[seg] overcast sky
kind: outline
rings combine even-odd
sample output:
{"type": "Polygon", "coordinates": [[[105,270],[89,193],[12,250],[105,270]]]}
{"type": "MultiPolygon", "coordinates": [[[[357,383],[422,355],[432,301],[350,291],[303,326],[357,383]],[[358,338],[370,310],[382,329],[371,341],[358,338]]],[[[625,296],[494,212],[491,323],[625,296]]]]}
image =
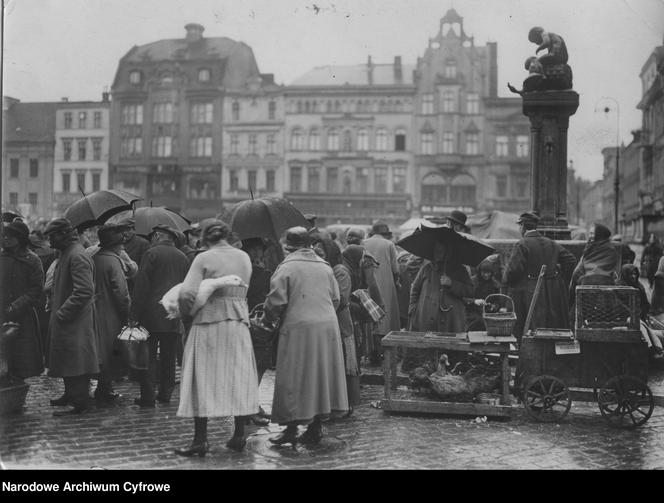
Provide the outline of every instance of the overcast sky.
{"type": "Polygon", "coordinates": [[[110,87],[120,58],[132,47],[162,39],[185,37],[184,25],[195,21],[205,26],[204,37],[226,36],[252,46],[261,72],[275,74],[276,82],[288,84],[315,66],[365,63],[369,54],[375,63],[389,63],[399,54],[405,64],[413,64],[439,30],[439,20],[451,6],[464,18],[464,29],[480,46],[491,40],[498,42],[499,94],[509,96],[507,81],[519,86],[526,75],[522,62],[536,49],[526,38],[529,28],[539,25],[562,36],[566,42],[574,75],[574,88],[581,95],[578,113],[570,119],[569,155],[579,174],[593,181],[602,177],[601,148],[615,145],[617,120],[614,103],[601,97],[610,96],[620,103],[620,140],[630,143],[630,131],[641,126],[641,113],[635,108],[641,96],[639,72],[656,45],[661,45],[664,37],[664,0],[317,0],[310,2],[299,0],[4,0],[4,94],[25,101],[54,101],[66,96],[71,100],[99,100],[105,87],[110,87]],[[613,109],[608,115],[600,111],[606,104],[613,109]]]}

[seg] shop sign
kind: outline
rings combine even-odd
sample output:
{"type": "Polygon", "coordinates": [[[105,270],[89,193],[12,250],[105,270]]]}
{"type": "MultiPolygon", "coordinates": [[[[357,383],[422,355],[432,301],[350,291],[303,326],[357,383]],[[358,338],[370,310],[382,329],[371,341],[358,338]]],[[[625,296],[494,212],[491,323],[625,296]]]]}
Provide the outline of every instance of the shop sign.
{"type": "Polygon", "coordinates": [[[420,210],[422,214],[449,214],[453,211],[458,210],[463,212],[467,214],[471,214],[475,212],[475,207],[451,206],[423,205],[421,205],[421,210],[420,210]]]}

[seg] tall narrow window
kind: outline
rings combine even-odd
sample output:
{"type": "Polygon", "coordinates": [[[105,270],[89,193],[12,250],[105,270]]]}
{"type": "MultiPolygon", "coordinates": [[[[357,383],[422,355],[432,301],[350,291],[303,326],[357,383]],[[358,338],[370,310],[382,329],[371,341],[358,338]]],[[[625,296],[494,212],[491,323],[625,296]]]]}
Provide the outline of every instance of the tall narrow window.
{"type": "Polygon", "coordinates": [[[524,198],[528,197],[528,175],[518,175],[514,177],[515,185],[515,196],[518,198],[524,198]]]}
{"type": "Polygon", "coordinates": [[[402,128],[398,128],[395,133],[395,151],[406,151],[406,131],[402,128]]]}
{"type": "Polygon", "coordinates": [[[30,159],[29,162],[29,176],[32,178],[37,178],[39,175],[39,163],[38,159],[30,159]]]}
{"type": "Polygon", "coordinates": [[[86,159],[87,148],[87,139],[83,138],[85,139],[79,139],[77,140],[78,150],[78,160],[81,161],[86,159]]]}
{"type": "Polygon", "coordinates": [[[328,167],[326,170],[326,190],[329,192],[335,193],[339,191],[338,167],[328,167]]]}
{"type": "Polygon", "coordinates": [[[98,111],[95,111],[93,117],[93,127],[96,129],[101,129],[102,127],[102,112],[98,111]]]}
{"type": "Polygon", "coordinates": [[[79,112],[79,129],[86,129],[87,127],[87,113],[85,112],[79,112]]]}
{"type": "Polygon", "coordinates": [[[63,193],[67,193],[71,192],[71,174],[69,173],[62,173],[62,191],[63,193]]]}
{"type": "Polygon", "coordinates": [[[102,140],[102,138],[93,138],[92,140],[93,152],[93,160],[97,161],[101,160],[102,140]]]}
{"type": "Polygon", "coordinates": [[[445,132],[443,135],[443,143],[442,147],[443,149],[443,153],[448,154],[453,154],[455,151],[455,134],[452,132],[445,132]]]}
{"type": "Polygon", "coordinates": [[[420,132],[421,138],[421,154],[425,155],[429,155],[433,154],[433,132],[420,132]]]}
{"type": "Polygon", "coordinates": [[[434,114],[434,94],[422,94],[421,111],[422,114],[434,114]]]}
{"type": "Polygon", "coordinates": [[[258,151],[257,146],[258,141],[257,140],[257,135],[255,134],[250,134],[249,137],[249,149],[248,151],[249,155],[257,155],[258,151]]]}
{"type": "Polygon", "coordinates": [[[100,190],[101,173],[93,173],[92,176],[92,191],[95,192],[100,190]]]}
{"type": "Polygon", "coordinates": [[[451,60],[447,62],[446,61],[445,69],[444,74],[445,72],[445,78],[452,79],[456,78],[457,72],[457,66],[456,61],[451,60]]]}
{"type": "Polygon", "coordinates": [[[520,135],[516,137],[516,153],[517,157],[528,157],[529,153],[529,137],[526,135],[520,135]]]}
{"type": "Polygon", "coordinates": [[[388,172],[387,167],[376,167],[374,174],[374,191],[377,193],[383,194],[387,192],[388,172]]]}
{"type": "Polygon", "coordinates": [[[18,193],[16,192],[10,192],[9,195],[10,206],[14,207],[15,209],[18,205],[18,193]]]}
{"type": "Polygon", "coordinates": [[[269,169],[271,170],[266,170],[266,190],[267,192],[271,193],[276,191],[275,174],[275,170],[269,169]]]}
{"type": "Polygon", "coordinates": [[[239,187],[239,179],[237,170],[230,170],[229,173],[229,187],[230,191],[234,192],[238,191],[239,187]]]}
{"type": "Polygon", "coordinates": [[[314,128],[310,130],[309,135],[309,150],[313,151],[317,151],[320,150],[320,138],[319,133],[317,129],[314,128]]]}
{"type": "Polygon", "coordinates": [[[302,188],[302,168],[298,166],[294,166],[290,168],[290,192],[301,192],[302,188]]]}
{"type": "Polygon", "coordinates": [[[37,206],[38,202],[38,194],[34,192],[30,192],[29,194],[28,192],[28,203],[33,206],[33,208],[37,206]]]}
{"type": "Polygon", "coordinates": [[[367,129],[361,129],[358,131],[357,142],[357,151],[369,151],[369,137],[367,129]]]}
{"type": "Polygon", "coordinates": [[[320,168],[316,166],[308,166],[308,192],[312,193],[316,193],[320,192],[320,168]]]}
{"type": "Polygon", "coordinates": [[[466,155],[479,155],[479,133],[466,133],[466,155]]]}
{"type": "Polygon", "coordinates": [[[504,157],[508,156],[509,150],[509,140],[508,136],[501,135],[496,137],[496,156],[500,157],[504,157]]]}
{"type": "Polygon", "coordinates": [[[351,152],[353,150],[352,147],[352,141],[351,132],[347,129],[345,132],[344,130],[343,147],[343,151],[347,152],[351,152]]]}
{"type": "Polygon", "coordinates": [[[406,167],[394,167],[393,170],[393,193],[405,193],[406,189],[406,167]]]}
{"type": "Polygon", "coordinates": [[[291,150],[298,151],[303,150],[304,144],[304,138],[302,130],[296,127],[291,133],[291,150]]]}
{"type": "Polygon", "coordinates": [[[65,112],[64,115],[64,129],[71,129],[72,127],[72,123],[73,121],[71,112],[65,112]]]}
{"type": "Polygon", "coordinates": [[[452,91],[445,91],[443,94],[443,112],[450,113],[455,112],[456,108],[455,97],[455,93],[452,91]]]}
{"type": "Polygon", "coordinates": [[[10,178],[18,178],[19,176],[19,159],[17,158],[13,158],[11,159],[10,160],[10,178]]]}
{"type": "Polygon", "coordinates": [[[247,172],[247,175],[248,187],[251,191],[255,192],[257,188],[257,171],[253,169],[247,172]]]}
{"type": "Polygon", "coordinates": [[[240,116],[240,106],[239,102],[235,101],[232,104],[232,120],[234,121],[238,121],[240,116]]]}
{"type": "Polygon", "coordinates": [[[328,150],[333,151],[338,151],[339,149],[339,138],[338,131],[335,129],[330,129],[328,133],[328,150]]]}
{"type": "Polygon", "coordinates": [[[239,151],[239,135],[237,134],[231,134],[230,137],[230,154],[233,155],[237,155],[239,151]]]}
{"type": "Polygon", "coordinates": [[[369,170],[366,168],[358,168],[356,172],[356,176],[357,192],[364,193],[368,193],[368,188],[369,170]]]}
{"type": "Polygon", "coordinates": [[[71,160],[72,152],[72,140],[70,139],[66,139],[62,138],[63,146],[63,158],[66,162],[67,161],[71,160]]]}
{"type": "Polygon", "coordinates": [[[388,150],[388,135],[387,130],[383,129],[379,129],[376,133],[376,151],[384,151],[388,150]]]}
{"type": "Polygon", "coordinates": [[[275,134],[269,134],[267,137],[266,149],[266,153],[269,154],[275,154],[276,152],[276,141],[275,134]]]}
{"type": "Polygon", "coordinates": [[[268,104],[268,120],[275,120],[276,118],[276,102],[271,100],[268,104]]]}
{"type": "Polygon", "coordinates": [[[80,192],[86,192],[86,176],[85,172],[77,172],[76,177],[77,185],[76,189],[80,192]]]}
{"type": "Polygon", "coordinates": [[[474,93],[469,93],[466,97],[467,114],[479,114],[479,98],[478,94],[474,93]]]}
{"type": "Polygon", "coordinates": [[[496,194],[498,198],[505,198],[507,194],[507,177],[503,175],[496,175],[496,194]]]}

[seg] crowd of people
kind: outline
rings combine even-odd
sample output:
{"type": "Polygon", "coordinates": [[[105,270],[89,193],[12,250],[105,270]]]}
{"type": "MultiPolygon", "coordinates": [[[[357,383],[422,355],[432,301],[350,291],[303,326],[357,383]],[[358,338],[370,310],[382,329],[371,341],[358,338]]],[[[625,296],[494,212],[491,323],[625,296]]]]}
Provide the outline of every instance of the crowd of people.
{"type": "MultiPolygon", "coordinates": [[[[542,264],[547,266],[531,326],[569,329],[576,285],[626,285],[639,289],[641,317],[646,327],[651,317],[664,323],[664,263],[662,243],[651,237],[640,268],[653,289],[650,302],[628,246],[611,240],[610,229],[596,223],[579,262],[566,248],[537,232],[539,216],[525,212],[518,221],[523,236],[507,258],[492,254],[473,269],[463,264],[459,251],[448,243],[436,242],[430,261],[398,248],[387,224],[376,222],[367,236],[361,228],[350,228],[343,237],[313,228],[295,227],[288,230],[280,243],[261,238],[240,239],[223,220],[207,219],[184,232],[164,225],[154,226],[147,237],[136,234],[133,218],[82,232],[65,218],[57,218],[31,232],[20,218],[4,224],[0,272],[2,284],[0,323],[16,325],[21,335],[12,341],[8,377],[16,381],[47,372],[50,377],[64,379],[64,394],[51,400],[55,415],[77,415],[118,401],[113,382],[130,377],[139,383],[139,392],[133,403],[144,409],[170,403],[176,386],[176,366],[181,365],[178,416],[193,418],[194,434],[191,444],[174,452],[183,456],[204,456],[208,450],[207,426],[209,417],[234,417],[234,431],[226,446],[237,451],[246,447],[246,424],[266,425],[270,420],[286,428],[270,441],[276,445],[321,442],[324,420],[349,416],[360,402],[360,364],[380,361],[380,338],[391,331],[454,332],[483,329],[482,312],[490,295],[504,292],[512,297],[517,318],[514,334],[520,339],[542,264]],[[140,326],[149,332],[147,366],[131,369],[125,347],[117,338],[124,326],[140,326]],[[258,404],[258,389],[264,372],[274,367],[275,381],[271,415],[258,404]],[[176,287],[178,316],[170,316],[162,301],[176,287]],[[91,380],[97,381],[91,398],[91,380]]],[[[468,232],[465,214],[455,210],[445,223],[456,232],[468,232]]],[[[662,343],[655,331],[644,332],[654,355],[662,355],[662,343]]],[[[403,371],[416,364],[417,354],[403,355],[403,371]]]]}

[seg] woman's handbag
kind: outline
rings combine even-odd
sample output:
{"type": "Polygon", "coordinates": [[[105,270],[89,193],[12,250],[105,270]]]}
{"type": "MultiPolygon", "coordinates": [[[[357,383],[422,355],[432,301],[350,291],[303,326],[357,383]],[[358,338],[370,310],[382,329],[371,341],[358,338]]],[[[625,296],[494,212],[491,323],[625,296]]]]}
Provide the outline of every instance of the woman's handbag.
{"type": "Polygon", "coordinates": [[[149,365],[150,353],[148,340],[150,336],[149,332],[144,328],[139,325],[130,325],[122,328],[118,338],[124,346],[127,352],[129,366],[134,369],[139,370],[147,370],[149,365]]]}
{"type": "Polygon", "coordinates": [[[252,309],[250,316],[250,333],[256,361],[257,368],[261,368],[266,369],[272,366],[273,360],[273,356],[276,352],[276,345],[278,337],[278,327],[265,324],[263,316],[264,315],[263,304],[259,304],[252,309]]]}

